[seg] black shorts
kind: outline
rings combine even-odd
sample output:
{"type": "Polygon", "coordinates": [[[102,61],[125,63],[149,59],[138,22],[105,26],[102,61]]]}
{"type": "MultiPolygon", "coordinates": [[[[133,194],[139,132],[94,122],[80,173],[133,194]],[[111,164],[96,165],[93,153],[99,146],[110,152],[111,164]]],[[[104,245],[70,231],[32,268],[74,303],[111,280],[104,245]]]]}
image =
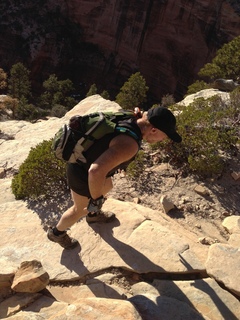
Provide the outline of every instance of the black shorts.
{"type": "Polygon", "coordinates": [[[88,171],[84,168],[81,166],[77,164],[68,164],[67,167],[67,174],[68,184],[71,190],[80,195],[85,196],[89,198],[91,198],[91,197],[88,185],[88,171]]]}

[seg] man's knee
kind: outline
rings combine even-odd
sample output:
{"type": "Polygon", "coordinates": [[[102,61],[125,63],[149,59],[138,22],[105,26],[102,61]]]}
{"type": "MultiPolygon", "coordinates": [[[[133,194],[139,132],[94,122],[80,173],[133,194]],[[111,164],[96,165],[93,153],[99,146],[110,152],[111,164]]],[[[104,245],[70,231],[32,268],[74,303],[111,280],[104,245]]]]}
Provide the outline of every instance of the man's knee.
{"type": "Polygon", "coordinates": [[[73,214],[75,216],[79,218],[80,218],[86,215],[87,213],[86,209],[85,208],[81,206],[82,207],[77,206],[74,204],[72,208],[73,214]]]}

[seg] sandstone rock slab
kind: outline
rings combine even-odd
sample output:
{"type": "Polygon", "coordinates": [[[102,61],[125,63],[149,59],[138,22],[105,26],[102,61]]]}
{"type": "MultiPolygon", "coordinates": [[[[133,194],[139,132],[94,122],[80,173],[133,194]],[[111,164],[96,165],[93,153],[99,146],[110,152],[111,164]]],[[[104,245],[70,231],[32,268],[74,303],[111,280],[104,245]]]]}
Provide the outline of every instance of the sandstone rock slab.
{"type": "Polygon", "coordinates": [[[55,301],[51,298],[43,297],[39,299],[29,307],[26,308],[25,311],[21,312],[17,315],[10,317],[10,319],[24,319],[59,320],[66,320],[81,319],[94,320],[99,319],[110,320],[114,319],[119,320],[142,320],[142,318],[138,312],[130,302],[126,301],[113,299],[91,298],[81,298],[76,301],[74,301],[70,304],[55,301]]]}
{"type": "MultiPolygon", "coordinates": [[[[240,316],[240,305],[237,299],[227,291],[223,289],[212,279],[203,279],[187,281],[181,281],[159,280],[155,280],[150,284],[142,282],[133,285],[132,289],[134,297],[146,297],[145,302],[149,299],[153,302],[155,301],[156,307],[158,307],[158,302],[163,297],[168,297],[188,305],[200,315],[203,315],[204,320],[206,316],[210,319],[214,319],[223,320],[228,319],[237,320],[240,316]]],[[[169,300],[169,302],[173,305],[168,307],[174,309],[174,302],[169,300]]],[[[165,319],[171,319],[167,314],[165,319]]]]}
{"type": "Polygon", "coordinates": [[[223,100],[227,102],[230,101],[230,96],[228,92],[224,92],[220,91],[217,89],[205,89],[196,93],[186,96],[179,104],[187,106],[192,103],[194,102],[194,100],[201,98],[207,99],[211,97],[216,95],[221,97],[223,100]]]}
{"type": "MultiPolygon", "coordinates": [[[[15,314],[17,312],[21,311],[22,308],[24,308],[30,304],[31,304],[41,296],[41,294],[39,293],[30,294],[28,293],[17,293],[16,295],[12,296],[9,298],[0,303],[0,319],[5,319],[10,316],[15,314]]],[[[21,318],[24,319],[26,318],[21,318]]]]}
{"type": "Polygon", "coordinates": [[[23,309],[25,311],[21,311],[16,314],[12,315],[9,319],[30,320],[46,320],[50,319],[50,317],[57,314],[63,310],[67,309],[68,304],[64,302],[59,302],[54,299],[54,298],[43,295],[42,295],[38,293],[38,298],[30,304],[25,306],[23,309]]]}
{"type": "Polygon", "coordinates": [[[213,244],[209,250],[208,258],[206,262],[206,269],[208,274],[212,277],[218,281],[222,283],[230,290],[234,293],[240,296],[240,282],[235,280],[240,278],[240,247],[233,247],[227,244],[213,244]]]}
{"type": "Polygon", "coordinates": [[[55,134],[61,126],[69,120],[72,116],[77,114],[82,115],[93,112],[102,111],[118,111],[122,109],[116,102],[104,99],[99,95],[94,95],[83,100],[61,118],[50,118],[47,120],[40,120],[35,123],[31,123],[26,121],[21,121],[11,120],[3,122],[0,122],[0,131],[13,137],[13,140],[2,141],[0,145],[0,168],[6,164],[9,167],[14,167],[16,170],[26,158],[31,148],[42,142],[44,140],[48,140],[54,137],[55,134]]]}
{"type": "Polygon", "coordinates": [[[127,295],[126,294],[126,290],[114,284],[116,278],[113,274],[105,273],[88,280],[87,280],[85,284],[78,285],[70,284],[64,288],[57,286],[48,285],[48,290],[51,294],[57,301],[61,301],[71,303],[76,300],[80,298],[94,298],[94,297],[110,299],[116,299],[125,300],[127,295]]]}
{"type": "Polygon", "coordinates": [[[75,303],[69,305],[65,309],[58,313],[50,317],[49,320],[59,320],[63,319],[67,320],[78,319],[86,319],[90,320],[101,319],[110,320],[114,319],[115,320],[142,320],[142,318],[138,312],[130,302],[126,301],[112,299],[106,300],[108,299],[94,298],[88,298],[86,299],[80,299],[75,303]]]}
{"type": "Polygon", "coordinates": [[[132,298],[129,299],[136,307],[138,309],[144,320],[172,320],[170,319],[179,320],[192,320],[192,319],[196,320],[200,320],[207,319],[192,308],[188,304],[184,303],[172,298],[161,296],[156,296],[149,293],[143,295],[136,295],[132,298]]]}
{"type": "Polygon", "coordinates": [[[105,225],[98,225],[91,227],[86,223],[85,218],[71,228],[70,234],[79,240],[80,246],[70,252],[62,249],[59,245],[49,241],[43,228],[42,223],[43,218],[27,207],[27,203],[20,201],[16,201],[13,207],[11,202],[0,205],[0,209],[2,213],[2,222],[0,229],[2,235],[0,251],[0,262],[4,260],[4,266],[8,265],[17,269],[22,261],[39,260],[48,273],[51,280],[73,280],[85,277],[88,274],[112,267],[122,267],[139,273],[156,272],[200,272],[205,270],[204,264],[207,258],[207,248],[196,242],[190,233],[176,225],[171,219],[164,218],[154,211],[133,203],[126,203],[109,198],[104,205],[106,209],[116,213],[117,217],[115,222],[105,225]],[[156,215],[156,221],[148,220],[154,217],[156,215]],[[51,251],[51,260],[48,256],[51,251]]]}

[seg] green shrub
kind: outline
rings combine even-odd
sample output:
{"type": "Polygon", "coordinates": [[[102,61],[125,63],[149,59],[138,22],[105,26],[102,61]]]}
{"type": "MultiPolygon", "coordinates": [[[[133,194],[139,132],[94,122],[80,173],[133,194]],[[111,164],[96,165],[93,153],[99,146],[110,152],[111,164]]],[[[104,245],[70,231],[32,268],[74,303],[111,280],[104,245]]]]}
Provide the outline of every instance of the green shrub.
{"type": "Polygon", "coordinates": [[[19,169],[19,173],[13,177],[11,188],[14,195],[16,199],[23,199],[30,198],[34,199],[40,196],[50,197],[56,195],[56,193],[61,192],[66,189],[67,184],[66,182],[65,167],[65,163],[56,159],[52,151],[51,150],[52,140],[44,141],[36,146],[37,147],[31,149],[27,158],[21,165],[19,169]]]}
{"type": "Polygon", "coordinates": [[[210,87],[206,82],[201,80],[201,81],[198,80],[192,84],[188,86],[187,94],[185,96],[196,93],[200,91],[205,89],[209,89],[210,87]]]}
{"type": "Polygon", "coordinates": [[[97,94],[98,89],[97,88],[96,84],[95,83],[91,85],[88,92],[87,91],[86,97],[87,97],[97,94]]]}
{"type": "Polygon", "coordinates": [[[145,164],[145,154],[143,150],[140,150],[133,161],[128,165],[126,172],[128,177],[134,179],[139,178],[144,170],[145,164]]]}
{"type": "Polygon", "coordinates": [[[63,105],[55,104],[57,105],[54,105],[51,111],[51,116],[60,118],[64,116],[66,114],[67,110],[63,105]]]}
{"type": "MultiPolygon", "coordinates": [[[[197,100],[188,106],[174,106],[175,111],[178,112],[177,118],[178,130],[183,139],[181,144],[173,143],[169,140],[156,145],[161,148],[164,154],[164,161],[168,161],[184,170],[190,171],[205,177],[221,173],[224,167],[225,156],[236,148],[236,144],[238,139],[237,135],[237,126],[234,126],[234,118],[236,113],[236,109],[224,103],[220,97],[216,96],[206,100],[202,98],[197,100]]],[[[239,115],[239,106],[238,113],[239,115]]]]}
{"type": "Polygon", "coordinates": [[[213,80],[214,79],[221,78],[237,80],[239,76],[240,72],[240,36],[236,37],[228,43],[225,44],[217,51],[215,56],[211,63],[205,64],[200,70],[198,74],[201,77],[206,77],[213,80]]]}
{"type": "Polygon", "coordinates": [[[110,96],[107,90],[103,90],[105,91],[101,91],[103,92],[100,94],[102,98],[107,99],[105,100],[110,100],[110,96]]]}

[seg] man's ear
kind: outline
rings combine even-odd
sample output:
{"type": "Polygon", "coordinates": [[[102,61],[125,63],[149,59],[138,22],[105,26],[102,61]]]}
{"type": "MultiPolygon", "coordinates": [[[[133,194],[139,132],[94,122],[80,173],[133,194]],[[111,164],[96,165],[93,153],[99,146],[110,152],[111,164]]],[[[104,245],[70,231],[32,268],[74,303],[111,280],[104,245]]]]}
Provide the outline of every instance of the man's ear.
{"type": "Polygon", "coordinates": [[[154,127],[152,127],[151,130],[151,132],[155,134],[157,131],[158,130],[154,127]]]}

